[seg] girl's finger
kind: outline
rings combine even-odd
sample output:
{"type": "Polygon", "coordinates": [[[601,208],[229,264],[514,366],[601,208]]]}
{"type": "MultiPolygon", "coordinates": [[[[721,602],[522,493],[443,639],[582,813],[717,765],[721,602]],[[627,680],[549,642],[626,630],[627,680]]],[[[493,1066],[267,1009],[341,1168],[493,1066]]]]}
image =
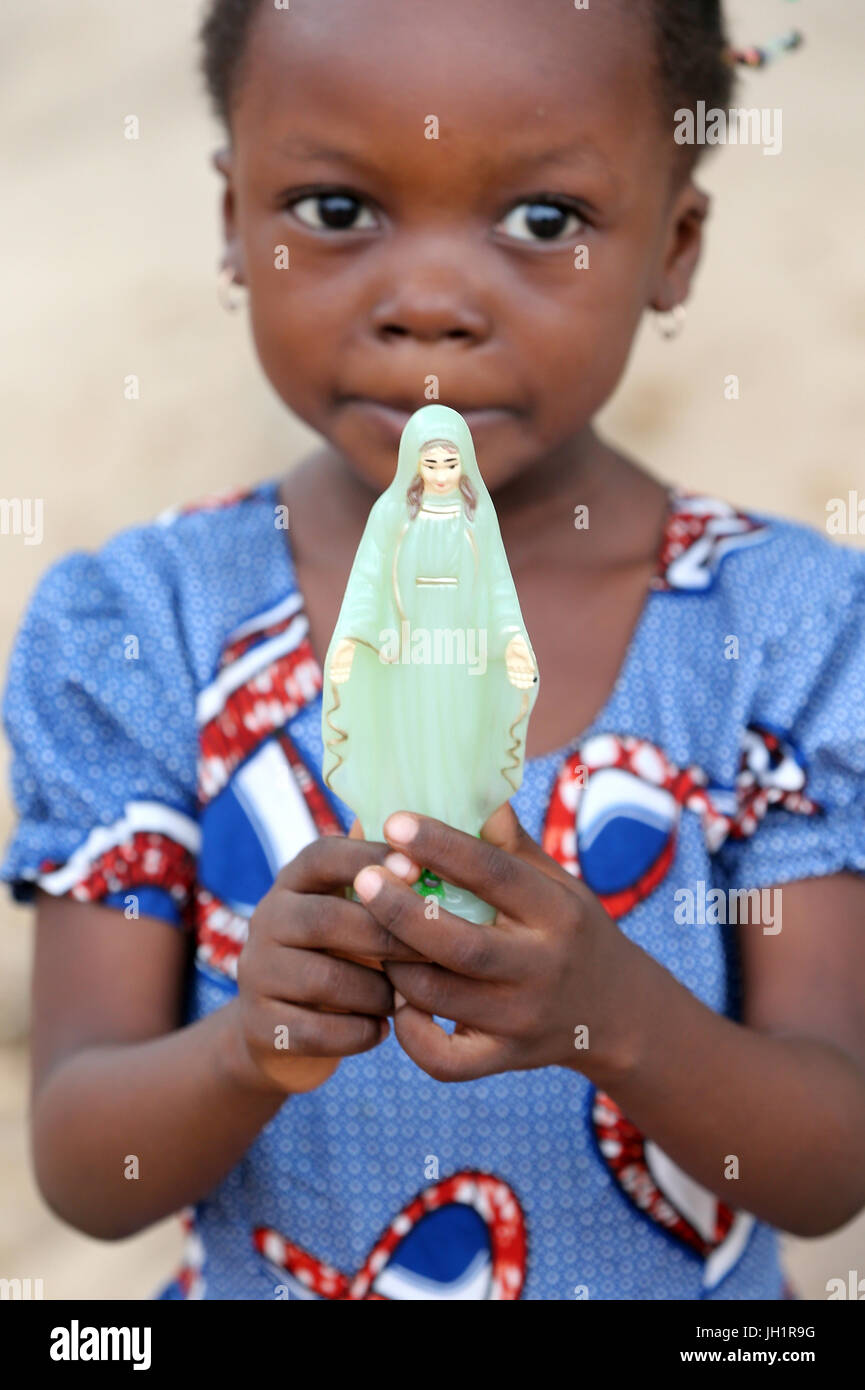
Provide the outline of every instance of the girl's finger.
{"type": "Polygon", "coordinates": [[[323,953],[289,948],[272,954],[276,957],[268,966],[267,997],[294,1004],[324,1007],[344,1013],[384,1016],[393,1010],[393,989],[384,973],[323,953]]]}
{"type": "MultiPolygon", "coordinates": [[[[384,861],[396,874],[407,882],[414,883],[421,875],[422,867],[415,864],[404,855],[390,851],[384,861]]],[[[349,839],[364,840],[364,834],[359,820],[355,819],[349,833],[349,839]]]]}
{"type": "Polygon", "coordinates": [[[325,893],[343,889],[350,884],[363,865],[369,863],[381,863],[391,850],[388,845],[344,836],[321,836],[304,847],[297,856],[280,870],[274,886],[300,893],[325,893]]]}
{"type": "Polygon", "coordinates": [[[359,903],[328,895],[305,894],[301,895],[286,894],[277,896],[268,906],[267,932],[279,945],[315,951],[329,951],[372,960],[418,961],[424,958],[415,950],[388,931],[359,903]]]}
{"type": "Polygon", "coordinates": [[[448,1034],[426,1013],[407,1004],[397,1010],[394,1016],[394,1031],[398,1041],[408,1056],[434,1079],[443,1082],[453,1082],[473,1080],[506,1069],[506,1045],[484,1033],[471,1030],[458,1031],[448,1034]]]}
{"type": "Polygon", "coordinates": [[[395,1005],[400,1008],[396,995],[400,994],[407,1003],[428,1014],[454,1020],[467,1027],[479,1029],[495,1034],[499,1033],[507,1002],[502,991],[508,987],[496,983],[471,980],[435,965],[423,964],[400,964],[391,962],[385,970],[395,990],[395,1005]]]}
{"type": "Polygon", "coordinates": [[[367,910],[391,936],[411,947],[426,961],[436,963],[457,974],[474,978],[507,981],[519,978],[525,964],[525,929],[505,921],[489,924],[474,924],[441,909],[436,918],[426,918],[424,899],[385,868],[374,865],[365,868],[357,877],[354,885],[367,910]]]}
{"type": "Polygon", "coordinates": [[[432,818],[398,811],[385,822],[384,833],[389,843],[414,861],[432,870],[447,882],[467,889],[508,917],[524,922],[555,912],[560,896],[557,885],[547,873],[540,873],[534,865],[488,841],[465,833],[432,818]]]}
{"type": "Polygon", "coordinates": [[[287,1011],[287,1056],[324,1057],[342,1057],[369,1051],[385,1038],[388,1030],[386,1021],[377,1017],[331,1012],[324,1012],[292,1005],[287,1011]]]}
{"type": "Polygon", "coordinates": [[[521,859],[572,891],[578,880],[560,864],[545,853],[525,830],[509,802],[505,802],[487,820],[481,830],[481,835],[484,840],[521,859]]]}

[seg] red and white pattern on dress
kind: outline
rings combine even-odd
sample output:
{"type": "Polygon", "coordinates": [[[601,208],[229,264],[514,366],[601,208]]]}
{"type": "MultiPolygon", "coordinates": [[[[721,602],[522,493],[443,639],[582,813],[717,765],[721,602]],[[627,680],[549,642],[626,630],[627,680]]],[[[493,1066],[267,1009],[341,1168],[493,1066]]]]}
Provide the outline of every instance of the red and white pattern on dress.
{"type": "Polygon", "coordinates": [[[314,698],[322,689],[322,675],[308,639],[308,621],[299,595],[293,594],[283,603],[245,624],[228,637],[215,678],[199,695],[197,705],[199,728],[199,801],[203,806],[222,790],[239,764],[314,698]]]}
{"type": "Polygon", "coordinates": [[[269,1227],[258,1227],[253,1233],[254,1246],[273,1266],[290,1274],[302,1287],[321,1299],[351,1301],[391,1301],[390,1296],[376,1290],[391,1260],[409,1233],[429,1214],[452,1204],[464,1204],[474,1208],[486,1226],[489,1240],[490,1268],[486,1299],[509,1302],[520,1297],[526,1274],[527,1243],[525,1219],[520,1203],[507,1183],[489,1174],[467,1169],[440,1181],[421,1192],[392,1220],[353,1278],[320,1260],[269,1227]]]}
{"type": "MultiPolygon", "coordinates": [[[[287,733],[284,725],[319,694],[322,687],[321,671],[308,640],[308,623],[300,593],[293,594],[234,629],[226,639],[213,681],[200,693],[197,704],[199,723],[199,807],[205,807],[226,788],[234,773],[270,741],[282,754],[309,813],[311,827],[318,836],[342,835],[342,828],[323,791],[287,733]]],[[[194,899],[199,963],[235,981],[238,958],[248,934],[248,918],[200,884],[194,899]]]]}
{"type": "MultiPolygon", "coordinates": [[[[567,758],[560,770],[550,798],[542,836],[542,849],[576,877],[583,877],[578,845],[582,814],[593,779],[614,770],[634,780],[633,793],[637,797],[641,785],[668,793],[665,803],[670,832],[664,837],[659,854],[647,868],[618,892],[597,892],[603,906],[614,917],[623,915],[654,890],[668,872],[675,850],[675,835],[679,807],[691,804],[698,790],[703,794],[706,778],[698,767],[680,769],[650,742],[630,736],[598,735],[567,758]]],[[[618,780],[614,787],[620,797],[628,783],[618,780]]]]}
{"type": "Polygon", "coordinates": [[[783,810],[806,815],[821,814],[820,804],[804,794],[807,776],[802,757],[787,735],[781,731],[756,723],[748,726],[743,737],[740,769],[736,779],[737,809],[730,821],[728,832],[732,838],[746,838],[754,833],[770,808],[776,806],[783,810]]]}
{"type": "Polygon", "coordinates": [[[620,1186],[638,1207],[677,1236],[704,1257],[726,1238],[733,1221],[733,1210],[718,1202],[713,1228],[708,1238],[700,1234],[665,1197],[650,1174],[645,1158],[646,1139],[627,1118],[611,1098],[603,1093],[596,1092],[593,1104],[593,1122],[598,1142],[608,1166],[616,1176],[620,1186]]]}
{"type": "Polygon", "coordinates": [[[220,656],[217,670],[223,671],[232,666],[258,644],[279,638],[289,628],[291,619],[303,612],[300,594],[292,594],[278,605],[257,615],[249,622],[240,626],[230,634],[220,656]]]}
{"type": "Polygon", "coordinates": [[[198,963],[236,982],[238,959],[248,936],[249,918],[237,913],[202,886],[197,885],[195,897],[195,909],[196,959],[198,963]]]}
{"type": "Polygon", "coordinates": [[[181,812],[157,802],[127,802],[121,819],[109,826],[96,826],[80,847],[63,863],[46,859],[41,862],[35,881],[45,891],[55,896],[68,895],[79,901],[98,901],[110,894],[125,893],[134,896],[136,888],[155,887],[168,892],[177,905],[183,925],[191,926],[193,911],[192,903],[200,838],[197,824],[181,812]]]}
{"type": "Polygon", "coordinates": [[[608,1095],[597,1091],[593,1097],[592,1122],[599,1149],[618,1186],[632,1204],[654,1222],[693,1251],[704,1261],[703,1282],[705,1288],[713,1289],[741,1257],[755,1223],[752,1216],[728,1206],[678,1168],[656,1145],[646,1139],[608,1095]]]}
{"type": "MultiPolygon", "coordinates": [[[[196,957],[198,963],[236,982],[238,959],[248,936],[249,918],[235,911],[202,885],[197,884],[195,889],[194,918],[197,942],[196,957]]],[[[283,730],[276,737],[301,791],[319,836],[342,835],[342,830],[324,795],[288,735],[283,730]]]]}
{"type": "Polygon", "coordinates": [[[204,1252],[202,1241],[196,1230],[194,1207],[184,1208],[178,1215],[184,1235],[184,1243],[180,1266],[175,1277],[179,1292],[182,1298],[191,1301],[204,1299],[205,1283],[203,1276],[204,1252]]]}
{"type": "Polygon", "coordinates": [[[762,523],[739,511],[724,500],[671,489],[671,504],[666,521],[656,574],[651,582],[652,589],[703,592],[710,588],[715,574],[723,558],[732,551],[763,540],[768,534],[768,528],[762,523]]]}
{"type": "MultiPolygon", "coordinates": [[[[549,803],[542,836],[542,849],[576,877],[585,877],[593,889],[592,874],[585,874],[580,859],[580,840],[593,834],[596,824],[618,825],[624,833],[630,823],[641,830],[649,822],[657,829],[658,849],[647,862],[640,863],[616,890],[595,890],[606,911],[618,919],[651,894],[666,876],[674,858],[680,814],[683,808],[699,814],[708,851],[714,854],[728,837],[744,838],[752,834],[772,806],[804,815],[820,814],[820,806],[804,794],[805,771],[794,747],[778,732],[753,724],[744,733],[740,768],[733,792],[710,786],[707,774],[699,766],[678,767],[662,750],[645,740],[628,735],[597,735],[568,757],[560,768],[549,803]],[[646,818],[640,820],[642,802],[646,818]]],[[[599,874],[610,881],[602,861],[599,874]]]]}
{"type": "MultiPolygon", "coordinates": [[[[653,744],[633,736],[597,735],[564,762],[553,790],[542,837],[542,848],[576,877],[584,877],[579,851],[583,829],[593,876],[609,881],[617,871],[624,882],[616,891],[596,894],[614,919],[625,914],[656,889],[673,863],[682,808],[699,814],[708,850],[713,853],[728,837],[741,838],[751,835],[773,805],[800,814],[820,814],[820,806],[804,794],[806,771],[796,747],[779,731],[754,724],[744,730],[740,766],[733,791],[711,787],[706,773],[696,765],[680,768],[653,744]],[[634,858],[619,855],[633,835],[634,858]]],[[[677,1167],[659,1147],[644,1137],[609,1096],[595,1092],[592,1116],[599,1151],[618,1187],[638,1209],[703,1259],[703,1288],[714,1289],[743,1254],[755,1219],[726,1205],[677,1167]]]]}
{"type": "Polygon", "coordinates": [[[283,731],[277,737],[277,741],[282,749],[294,775],[320,836],[342,835],[343,831],[322,790],[313,777],[291,739],[283,731]]]}

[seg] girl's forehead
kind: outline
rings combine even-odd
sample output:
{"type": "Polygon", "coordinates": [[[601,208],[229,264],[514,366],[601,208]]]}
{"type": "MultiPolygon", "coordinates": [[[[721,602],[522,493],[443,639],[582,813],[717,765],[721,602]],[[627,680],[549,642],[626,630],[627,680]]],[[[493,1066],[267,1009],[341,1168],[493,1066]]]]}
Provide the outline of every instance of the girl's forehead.
{"type": "Polygon", "coordinates": [[[437,116],[443,127],[441,138],[453,129],[487,144],[491,160],[497,145],[532,130],[549,141],[577,127],[618,128],[621,140],[634,139],[649,123],[644,104],[654,101],[652,42],[643,3],[606,0],[581,10],[564,0],[470,0],[293,0],[288,10],[261,3],[247,40],[234,114],[239,133],[292,132],[297,124],[346,135],[375,137],[384,127],[392,140],[402,128],[415,141],[426,117],[437,116]]]}

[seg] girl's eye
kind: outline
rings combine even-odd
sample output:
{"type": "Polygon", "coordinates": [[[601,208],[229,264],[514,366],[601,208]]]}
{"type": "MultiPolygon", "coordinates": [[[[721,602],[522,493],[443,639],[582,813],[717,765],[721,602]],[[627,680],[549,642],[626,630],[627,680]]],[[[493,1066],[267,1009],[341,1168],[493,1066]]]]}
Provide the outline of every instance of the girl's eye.
{"type": "Polygon", "coordinates": [[[584,223],[574,210],[562,204],[537,200],[520,204],[511,210],[499,225],[500,229],[510,236],[523,241],[551,241],[571,238],[584,223]]]}
{"type": "Polygon", "coordinates": [[[330,192],[306,196],[291,204],[291,209],[301,222],[316,229],[338,230],[352,230],[374,226],[376,222],[371,210],[352,194],[341,192],[330,192]]]}

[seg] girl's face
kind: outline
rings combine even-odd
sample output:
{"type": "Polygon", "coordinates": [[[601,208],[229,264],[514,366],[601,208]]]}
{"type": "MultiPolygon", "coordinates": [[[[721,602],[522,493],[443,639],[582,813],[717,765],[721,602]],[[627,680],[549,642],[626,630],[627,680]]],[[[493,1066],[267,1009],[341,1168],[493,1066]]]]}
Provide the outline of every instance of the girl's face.
{"type": "Polygon", "coordinates": [[[419,459],[419,468],[424,484],[424,492],[436,495],[446,495],[458,488],[462,470],[459,452],[456,447],[446,448],[440,444],[422,450],[419,459]]]}
{"type": "Polygon", "coordinates": [[[611,0],[579,10],[566,3],[525,4],[523,0],[293,0],[289,10],[262,3],[250,32],[232,108],[232,146],[215,158],[227,181],[224,208],[228,261],[248,288],[252,329],[261,364],[279,396],[378,490],[391,483],[400,434],[409,414],[433,397],[461,411],[471,431],[490,490],[542,461],[566,456],[620,379],[639,320],[647,306],[667,309],[684,297],[698,253],[705,197],[677,172],[672,113],[663,120],[651,39],[642,2],[611,0]]]}

